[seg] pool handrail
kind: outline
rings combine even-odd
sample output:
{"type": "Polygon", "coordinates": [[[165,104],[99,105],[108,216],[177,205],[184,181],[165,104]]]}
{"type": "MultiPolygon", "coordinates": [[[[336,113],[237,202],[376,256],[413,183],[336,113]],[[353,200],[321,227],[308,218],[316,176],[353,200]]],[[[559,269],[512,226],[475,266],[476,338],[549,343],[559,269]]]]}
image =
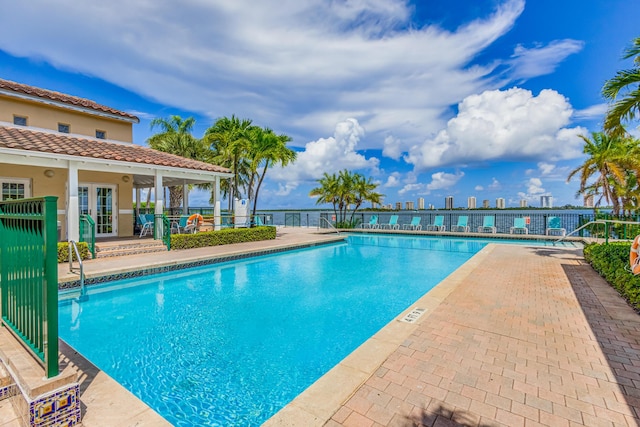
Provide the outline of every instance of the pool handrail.
{"type": "Polygon", "coordinates": [[[320,220],[318,224],[318,231],[320,228],[320,223],[323,221],[327,223],[329,227],[330,228],[334,230],[338,234],[340,234],[340,232],[327,218],[321,217],[320,216],[320,220]]]}
{"type": "Polygon", "coordinates": [[[607,219],[599,219],[597,220],[589,221],[588,223],[584,224],[566,235],[555,241],[554,240],[554,245],[562,241],[566,238],[583,229],[590,225],[597,224],[605,224],[605,244],[608,244],[609,236],[609,230],[608,223],[621,224],[627,224],[636,225],[640,226],[640,222],[636,221],[609,220],[607,219]]]}
{"type": "Polygon", "coordinates": [[[68,254],[69,252],[69,272],[74,273],[78,273],[80,277],[80,295],[84,296],[86,292],[85,285],[85,278],[83,266],[83,262],[78,249],[76,242],[70,239],[68,243],[69,247],[68,254]],[[79,263],[79,270],[76,270],[73,266],[73,256],[74,252],[79,263]]]}

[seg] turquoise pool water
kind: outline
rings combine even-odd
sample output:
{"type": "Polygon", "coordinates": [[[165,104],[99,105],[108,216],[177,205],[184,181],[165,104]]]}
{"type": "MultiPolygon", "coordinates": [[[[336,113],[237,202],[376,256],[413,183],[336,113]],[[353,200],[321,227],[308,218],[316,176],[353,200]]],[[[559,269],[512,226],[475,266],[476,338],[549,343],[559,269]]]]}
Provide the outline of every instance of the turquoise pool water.
{"type": "Polygon", "coordinates": [[[354,236],[343,243],[115,282],[91,287],[87,301],[67,300],[60,303],[60,337],[175,425],[253,426],[261,424],[377,331],[481,249],[487,242],[395,236],[354,236]]]}

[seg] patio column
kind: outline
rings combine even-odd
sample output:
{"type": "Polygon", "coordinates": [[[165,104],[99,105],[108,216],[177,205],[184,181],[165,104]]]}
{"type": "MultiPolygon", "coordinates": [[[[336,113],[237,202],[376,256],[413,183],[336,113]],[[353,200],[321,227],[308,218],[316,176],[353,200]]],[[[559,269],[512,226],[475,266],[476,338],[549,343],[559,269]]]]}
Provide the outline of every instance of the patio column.
{"type": "MultiPolygon", "coordinates": [[[[161,170],[156,170],[154,178],[155,198],[155,207],[154,211],[155,215],[163,215],[163,200],[164,196],[163,177],[161,170]]],[[[154,235],[155,235],[157,239],[162,239],[162,222],[156,219],[154,222],[154,226],[157,231],[154,235]]]]}
{"type": "Polygon", "coordinates": [[[184,215],[188,215],[188,211],[189,201],[188,202],[189,190],[188,185],[186,181],[183,181],[183,210],[182,214],[184,215]]]}
{"type": "Polygon", "coordinates": [[[70,240],[79,241],[79,209],[78,186],[78,167],[76,162],[69,161],[68,166],[68,176],[67,180],[68,188],[67,215],[67,239],[70,240]]]}
{"type": "Polygon", "coordinates": [[[214,186],[214,230],[217,231],[221,229],[221,216],[220,193],[220,177],[216,175],[214,186]]]}
{"type": "Polygon", "coordinates": [[[137,221],[138,216],[140,213],[141,193],[141,190],[138,186],[135,190],[135,203],[136,201],[135,217],[134,217],[137,221]]]}

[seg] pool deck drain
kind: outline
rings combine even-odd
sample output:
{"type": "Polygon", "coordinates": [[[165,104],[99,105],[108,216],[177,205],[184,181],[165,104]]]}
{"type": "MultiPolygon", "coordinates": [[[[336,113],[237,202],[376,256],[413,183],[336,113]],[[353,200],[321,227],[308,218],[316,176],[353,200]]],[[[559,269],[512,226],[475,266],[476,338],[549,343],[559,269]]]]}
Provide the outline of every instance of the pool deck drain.
{"type": "MultiPolygon", "coordinates": [[[[640,318],[582,259],[580,249],[496,245],[485,248],[356,350],[268,421],[266,426],[439,426],[443,425],[506,426],[575,426],[579,425],[638,426],[640,405],[640,318]],[[412,324],[398,321],[417,307],[427,310],[412,324]]],[[[195,259],[205,255],[264,248],[266,244],[249,243],[209,249],[124,257],[118,262],[89,261],[85,265],[90,274],[112,274],[120,268],[143,268],[173,261],[195,259]]],[[[119,407],[117,394],[126,403],[132,396],[115,383],[99,393],[110,397],[108,407],[98,399],[87,400],[81,395],[86,426],[100,425],[99,414],[119,407]]],[[[312,233],[316,230],[284,229],[272,246],[294,245],[328,237],[312,233]]],[[[145,417],[139,409],[130,411],[124,406],[121,425],[156,425],[154,416],[145,417]]]]}

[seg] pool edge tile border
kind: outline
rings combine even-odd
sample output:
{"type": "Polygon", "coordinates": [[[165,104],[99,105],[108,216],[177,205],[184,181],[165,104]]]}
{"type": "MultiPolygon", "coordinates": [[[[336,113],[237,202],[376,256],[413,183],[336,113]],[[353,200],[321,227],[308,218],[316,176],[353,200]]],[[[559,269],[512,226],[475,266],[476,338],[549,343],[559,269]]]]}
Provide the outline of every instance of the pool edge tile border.
{"type": "Polygon", "coordinates": [[[379,368],[398,347],[402,346],[419,325],[428,320],[433,310],[443,302],[453,290],[457,288],[493,251],[498,243],[489,243],[467,261],[373,335],[340,362],[264,423],[264,427],[279,427],[304,425],[308,427],[325,425],[341,407],[379,368]],[[413,323],[400,322],[401,319],[415,308],[423,308],[427,311],[413,323]]]}
{"type": "MultiPolygon", "coordinates": [[[[142,269],[134,267],[128,269],[116,270],[112,271],[107,274],[85,275],[85,286],[89,287],[92,285],[101,284],[113,281],[145,276],[190,268],[216,264],[284,252],[338,243],[345,240],[346,236],[341,238],[328,239],[320,241],[290,244],[260,249],[255,249],[241,250],[221,255],[207,255],[195,258],[189,261],[181,261],[161,262],[156,265],[142,269]]],[[[78,278],[73,280],[62,280],[58,282],[58,291],[67,291],[78,290],[80,287],[80,282],[78,278]]]]}

